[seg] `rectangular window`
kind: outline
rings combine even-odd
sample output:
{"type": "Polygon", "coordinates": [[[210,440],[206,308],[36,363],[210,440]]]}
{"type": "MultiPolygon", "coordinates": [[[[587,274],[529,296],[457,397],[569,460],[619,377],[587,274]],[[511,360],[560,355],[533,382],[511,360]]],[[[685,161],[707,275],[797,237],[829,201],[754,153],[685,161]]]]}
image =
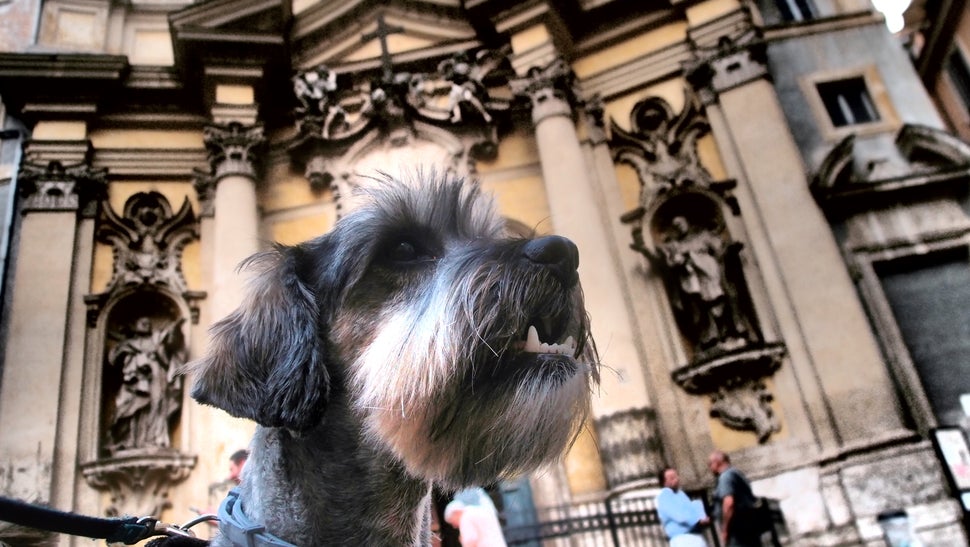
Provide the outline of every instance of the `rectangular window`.
{"type": "Polygon", "coordinates": [[[962,101],[965,107],[970,111],[970,70],[960,50],[954,47],[947,56],[946,61],[946,68],[947,74],[952,85],[962,101]]]}
{"type": "Polygon", "coordinates": [[[817,83],[816,87],[834,127],[841,127],[878,121],[880,118],[869,94],[864,78],[860,76],[841,80],[817,83]]]}

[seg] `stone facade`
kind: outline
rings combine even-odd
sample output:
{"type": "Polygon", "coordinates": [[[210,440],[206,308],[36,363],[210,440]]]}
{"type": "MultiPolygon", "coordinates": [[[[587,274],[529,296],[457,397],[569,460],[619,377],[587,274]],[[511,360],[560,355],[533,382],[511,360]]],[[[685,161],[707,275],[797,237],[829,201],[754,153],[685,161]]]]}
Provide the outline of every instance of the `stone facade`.
{"type": "MultiPolygon", "coordinates": [[[[705,457],[714,449],[725,450],[753,481],[755,493],[776,500],[784,517],[786,543],[797,545],[880,545],[887,515],[904,515],[909,530],[927,545],[964,545],[963,511],[932,441],[937,427],[964,427],[950,392],[933,387],[955,369],[912,342],[926,333],[896,318],[898,286],[930,299],[935,284],[898,267],[940,253],[967,253],[970,148],[946,130],[915,70],[868,2],[805,2],[799,19],[770,1],[703,0],[647,9],[624,2],[401,1],[369,2],[215,0],[110,6],[79,0],[49,0],[41,5],[0,3],[0,10],[29,7],[39,26],[37,35],[0,43],[0,111],[23,150],[0,154],[8,187],[16,180],[10,263],[4,287],[0,389],[0,493],[91,514],[151,513],[179,523],[216,504],[231,453],[247,444],[254,425],[193,402],[179,366],[203,353],[208,326],[236,307],[245,278],[236,265],[273,241],[291,245],[326,231],[351,206],[358,179],[377,169],[397,173],[423,166],[462,174],[492,193],[512,232],[568,235],[581,249],[580,273],[605,374],[593,402],[588,426],[558,467],[533,479],[527,504],[543,507],[652,492],[663,465],[675,466],[691,490],[711,485],[705,457]],[[140,377],[127,365],[147,351],[157,357],[140,377]]],[[[0,540],[40,542],[41,536],[0,526],[0,540]]]]}

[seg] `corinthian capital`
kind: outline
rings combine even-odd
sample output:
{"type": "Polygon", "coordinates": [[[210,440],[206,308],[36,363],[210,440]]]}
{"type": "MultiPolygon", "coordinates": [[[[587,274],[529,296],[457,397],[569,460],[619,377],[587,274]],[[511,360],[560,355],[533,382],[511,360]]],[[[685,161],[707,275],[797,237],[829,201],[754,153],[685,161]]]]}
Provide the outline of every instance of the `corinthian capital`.
{"type": "Polygon", "coordinates": [[[537,123],[546,117],[558,115],[572,116],[573,108],[581,103],[581,96],[577,87],[575,75],[565,60],[559,57],[547,66],[530,68],[524,77],[511,81],[510,86],[515,95],[529,99],[532,104],[532,113],[533,121],[537,123]]]}
{"type": "Polygon", "coordinates": [[[107,169],[93,169],[85,163],[64,166],[60,161],[53,160],[45,164],[26,162],[22,165],[19,177],[19,188],[21,196],[24,200],[23,212],[38,211],[80,211],[89,217],[93,212],[98,201],[105,196],[107,185],[107,169]]]}
{"type": "Polygon", "coordinates": [[[203,137],[208,153],[213,176],[217,180],[225,176],[236,175],[255,177],[257,171],[259,150],[265,142],[262,125],[245,126],[237,122],[232,122],[226,125],[210,125],[205,127],[203,137]]]}

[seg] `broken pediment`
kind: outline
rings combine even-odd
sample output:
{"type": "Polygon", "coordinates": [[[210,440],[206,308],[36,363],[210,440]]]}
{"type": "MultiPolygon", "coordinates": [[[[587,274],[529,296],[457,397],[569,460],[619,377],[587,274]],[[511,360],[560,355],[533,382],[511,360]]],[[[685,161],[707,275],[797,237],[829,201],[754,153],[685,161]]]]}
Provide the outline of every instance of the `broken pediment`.
{"type": "Polygon", "coordinates": [[[882,201],[888,203],[922,200],[937,192],[948,193],[954,185],[965,186],[970,174],[970,146],[942,130],[908,123],[902,127],[889,147],[865,146],[872,143],[850,135],[834,146],[824,159],[812,179],[810,189],[821,205],[829,212],[851,211],[857,208],[870,208],[882,201]]]}

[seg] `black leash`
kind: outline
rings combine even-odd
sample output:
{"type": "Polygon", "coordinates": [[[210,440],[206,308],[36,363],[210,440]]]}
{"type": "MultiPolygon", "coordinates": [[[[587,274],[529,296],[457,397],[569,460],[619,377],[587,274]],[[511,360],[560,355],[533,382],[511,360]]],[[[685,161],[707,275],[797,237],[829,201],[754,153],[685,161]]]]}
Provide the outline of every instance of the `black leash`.
{"type": "Polygon", "coordinates": [[[216,519],[215,515],[204,515],[182,526],[165,524],[151,517],[100,518],[71,513],[27,503],[23,501],[0,496],[0,520],[31,528],[71,535],[99,539],[104,539],[108,542],[118,542],[131,545],[153,536],[161,535],[194,539],[194,535],[188,529],[199,522],[216,519]]]}

